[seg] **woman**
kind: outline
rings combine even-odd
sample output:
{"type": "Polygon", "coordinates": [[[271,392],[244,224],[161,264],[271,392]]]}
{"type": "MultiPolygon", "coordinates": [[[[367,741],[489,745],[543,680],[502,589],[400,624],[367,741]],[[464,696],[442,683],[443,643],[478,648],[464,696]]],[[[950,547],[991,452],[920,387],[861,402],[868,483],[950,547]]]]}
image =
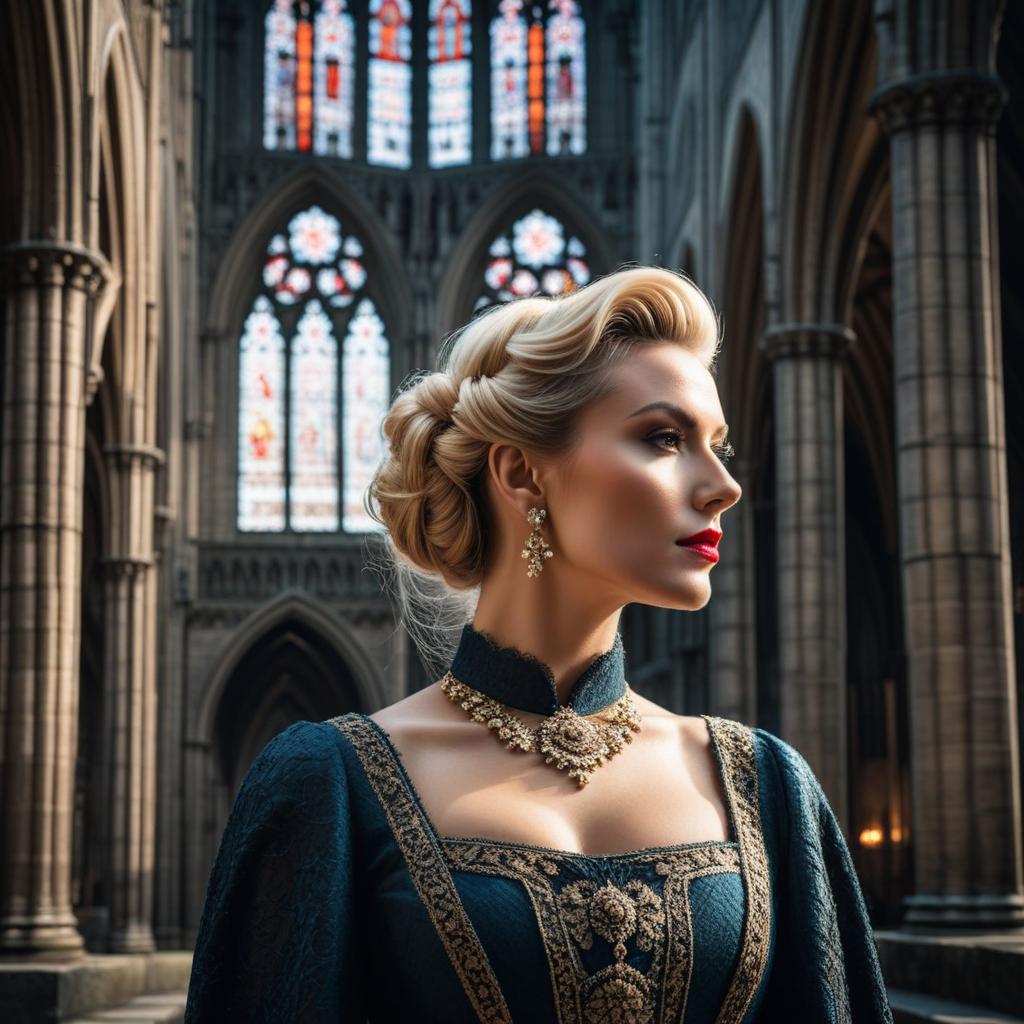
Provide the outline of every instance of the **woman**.
{"type": "Polygon", "coordinates": [[[715,715],[679,716],[634,692],[626,682],[619,614],[628,602],[689,611],[707,604],[724,514],[742,493],[724,464],[731,452],[712,371],[720,343],[718,320],[708,300],[686,278],[658,268],[632,268],[608,276],[564,298],[530,298],[492,309],[453,336],[434,371],[400,391],[383,423],[390,449],[369,490],[367,508],[383,526],[402,594],[404,620],[427,661],[439,651],[443,672],[434,684],[372,714],[350,712],[321,723],[297,722],[273,738],[252,765],[233,806],[212,873],[196,946],[186,1021],[627,1022],[892,1021],[861,890],[840,828],[811,769],[796,749],[768,731],[715,715]],[[463,605],[455,649],[436,646],[438,606],[414,600],[433,579],[463,605]]]}

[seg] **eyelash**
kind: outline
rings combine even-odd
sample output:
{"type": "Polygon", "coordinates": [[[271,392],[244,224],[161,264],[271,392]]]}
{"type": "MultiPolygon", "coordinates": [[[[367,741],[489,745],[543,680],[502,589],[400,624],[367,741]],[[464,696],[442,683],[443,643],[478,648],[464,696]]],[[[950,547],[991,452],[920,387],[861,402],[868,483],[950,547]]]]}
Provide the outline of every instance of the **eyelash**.
{"type": "MultiPolygon", "coordinates": [[[[725,463],[736,454],[734,449],[731,443],[727,442],[717,446],[712,449],[720,460],[725,463]]],[[[667,437],[672,437],[676,439],[676,444],[680,441],[682,436],[679,432],[670,430],[654,435],[649,439],[653,442],[657,442],[660,438],[667,437]]],[[[659,444],[658,447],[664,447],[659,444]]]]}

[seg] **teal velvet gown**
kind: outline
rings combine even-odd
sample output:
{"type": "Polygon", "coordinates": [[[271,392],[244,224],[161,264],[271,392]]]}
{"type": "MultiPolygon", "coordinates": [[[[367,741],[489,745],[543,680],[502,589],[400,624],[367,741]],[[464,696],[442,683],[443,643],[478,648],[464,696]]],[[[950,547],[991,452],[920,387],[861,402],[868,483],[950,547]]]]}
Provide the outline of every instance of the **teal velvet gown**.
{"type": "MultiPolygon", "coordinates": [[[[582,855],[531,844],[438,834],[388,734],[367,714],[350,712],[322,723],[298,721],[273,738],[254,761],[236,797],[212,871],[196,943],[185,1024],[224,1022],[515,1022],[519,1024],[737,1024],[741,1022],[862,1023],[892,1021],[865,903],[845,840],[825,795],[803,756],[774,734],[730,719],[704,715],[727,803],[730,838],[647,848],[615,855],[582,855]]],[[[468,625],[451,669],[457,678],[525,710],[558,704],[553,680],[543,663],[512,648],[500,648],[468,625]]],[[[622,693],[622,645],[617,643],[576,681],[570,702],[582,715],[598,710],[622,693]]]]}

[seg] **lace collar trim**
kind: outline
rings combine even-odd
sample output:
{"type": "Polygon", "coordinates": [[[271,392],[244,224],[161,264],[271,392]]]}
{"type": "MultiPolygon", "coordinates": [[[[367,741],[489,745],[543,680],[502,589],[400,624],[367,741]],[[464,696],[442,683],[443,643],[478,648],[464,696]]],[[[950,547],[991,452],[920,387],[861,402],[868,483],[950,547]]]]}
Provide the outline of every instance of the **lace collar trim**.
{"type": "MultiPolygon", "coordinates": [[[[513,708],[534,713],[549,715],[556,713],[560,706],[553,674],[549,666],[540,659],[517,648],[500,646],[491,635],[466,622],[449,671],[457,680],[513,708]]],[[[621,634],[617,632],[613,646],[593,660],[574,683],[567,705],[582,716],[597,713],[621,698],[625,692],[624,651],[621,634]]]]}

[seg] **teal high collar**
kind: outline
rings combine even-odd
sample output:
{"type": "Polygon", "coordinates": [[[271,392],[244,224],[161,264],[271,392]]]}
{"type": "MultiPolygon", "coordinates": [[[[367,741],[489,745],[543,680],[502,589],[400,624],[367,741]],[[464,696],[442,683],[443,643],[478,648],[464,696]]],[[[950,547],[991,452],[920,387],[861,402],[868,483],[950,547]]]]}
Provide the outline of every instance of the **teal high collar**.
{"type": "MultiPolygon", "coordinates": [[[[560,706],[553,673],[545,662],[514,647],[502,647],[488,634],[466,622],[449,671],[456,680],[516,709],[546,715],[556,714],[560,706]]],[[[601,654],[586,667],[573,686],[567,705],[580,715],[595,714],[621,698],[627,689],[624,671],[624,651],[621,634],[617,632],[612,648],[601,654]]]]}

